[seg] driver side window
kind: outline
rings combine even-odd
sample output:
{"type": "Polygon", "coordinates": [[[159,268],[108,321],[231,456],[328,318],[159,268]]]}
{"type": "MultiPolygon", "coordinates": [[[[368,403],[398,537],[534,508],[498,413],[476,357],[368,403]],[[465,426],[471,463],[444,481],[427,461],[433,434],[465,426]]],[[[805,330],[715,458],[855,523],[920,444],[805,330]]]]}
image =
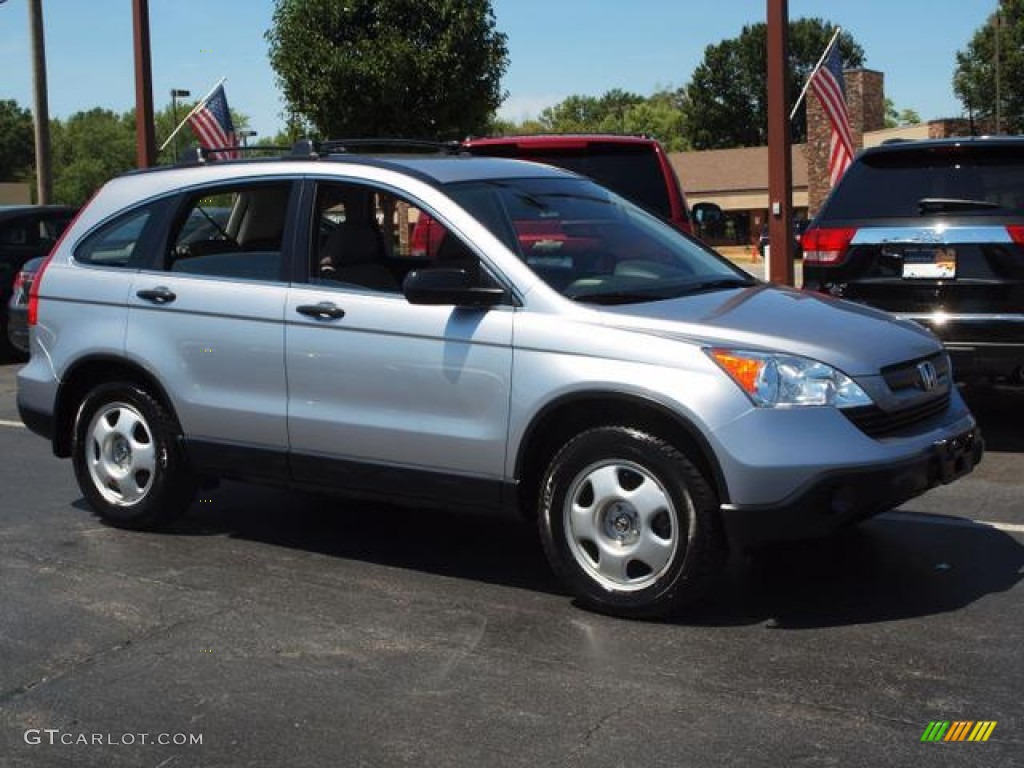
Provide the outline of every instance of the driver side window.
{"type": "Polygon", "coordinates": [[[325,181],[318,184],[310,250],[310,272],[313,283],[334,284],[387,293],[400,293],[403,279],[411,271],[442,267],[464,269],[475,284],[482,279],[480,260],[464,242],[415,203],[386,189],[364,184],[325,181]]]}

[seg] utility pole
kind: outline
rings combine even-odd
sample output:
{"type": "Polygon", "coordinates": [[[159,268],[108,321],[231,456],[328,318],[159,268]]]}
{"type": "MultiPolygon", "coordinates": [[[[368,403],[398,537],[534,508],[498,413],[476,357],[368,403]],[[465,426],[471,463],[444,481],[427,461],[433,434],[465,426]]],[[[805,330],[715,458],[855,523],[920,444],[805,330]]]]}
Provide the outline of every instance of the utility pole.
{"type": "Polygon", "coordinates": [[[156,164],[156,148],[153,105],[148,0],[133,0],[133,22],[136,90],[136,121],[137,163],[139,168],[148,168],[156,164]]]}
{"type": "Polygon", "coordinates": [[[33,100],[34,134],[36,161],[37,203],[41,205],[50,204],[52,196],[52,169],[51,160],[44,33],[41,0],[28,0],[28,13],[32,54],[33,80],[33,100]]]}
{"type": "Polygon", "coordinates": [[[769,187],[769,231],[770,253],[767,278],[772,282],[790,285],[794,284],[793,254],[791,129],[787,105],[788,63],[788,0],[767,0],[767,68],[769,187]]]}

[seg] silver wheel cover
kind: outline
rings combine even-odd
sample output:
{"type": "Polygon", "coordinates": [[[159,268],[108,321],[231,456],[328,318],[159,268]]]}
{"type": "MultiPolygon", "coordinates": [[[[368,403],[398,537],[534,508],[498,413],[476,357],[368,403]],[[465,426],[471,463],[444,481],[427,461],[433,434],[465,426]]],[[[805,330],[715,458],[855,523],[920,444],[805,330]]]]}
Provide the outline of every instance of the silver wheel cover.
{"type": "Polygon", "coordinates": [[[637,591],[649,587],[665,574],[674,560],[682,533],[677,522],[673,503],[668,494],[654,475],[642,466],[626,460],[611,459],[592,464],[577,474],[570,485],[564,506],[563,523],[569,548],[578,565],[594,580],[610,591],[637,591]]]}
{"type": "Polygon", "coordinates": [[[147,496],[154,482],[157,466],[156,448],[151,429],[143,415],[133,406],[122,402],[113,402],[102,405],[93,416],[86,431],[83,450],[85,462],[94,487],[107,502],[115,506],[128,507],[138,504],[147,496]]]}

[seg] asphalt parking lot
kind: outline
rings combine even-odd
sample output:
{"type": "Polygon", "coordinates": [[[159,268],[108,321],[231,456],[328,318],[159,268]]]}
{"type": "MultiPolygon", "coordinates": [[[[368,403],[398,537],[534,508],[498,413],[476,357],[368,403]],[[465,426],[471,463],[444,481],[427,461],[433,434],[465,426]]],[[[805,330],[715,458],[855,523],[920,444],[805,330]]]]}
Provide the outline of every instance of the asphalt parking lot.
{"type": "Polygon", "coordinates": [[[1024,466],[1023,391],[997,388],[968,391],[990,450],[974,474],[832,541],[787,546],[735,559],[713,599],[672,623],[627,622],[583,612],[555,585],[530,527],[515,522],[347,502],[235,483],[204,493],[184,520],[166,534],[139,534],[107,528],[90,514],[75,486],[70,464],[53,458],[46,443],[19,426],[14,403],[14,365],[0,373],[0,766],[479,766],[944,765],[1007,766],[1024,764],[1022,629],[1024,625],[1024,466]],[[921,743],[921,735],[932,721],[996,721],[988,742],[921,743]]]}

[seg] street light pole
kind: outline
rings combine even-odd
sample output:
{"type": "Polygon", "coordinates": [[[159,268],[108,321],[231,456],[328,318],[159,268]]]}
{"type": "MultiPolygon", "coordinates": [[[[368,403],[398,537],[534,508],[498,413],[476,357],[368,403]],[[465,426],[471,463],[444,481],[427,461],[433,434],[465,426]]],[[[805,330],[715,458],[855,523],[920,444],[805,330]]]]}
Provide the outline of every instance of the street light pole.
{"type": "MultiPolygon", "coordinates": [[[[189,90],[172,88],[170,91],[172,110],[172,117],[174,124],[173,130],[176,130],[178,126],[177,113],[176,109],[177,105],[177,98],[187,98],[191,95],[189,90]]],[[[177,162],[178,156],[177,132],[173,137],[173,160],[177,162]]]]}
{"type": "Polygon", "coordinates": [[[41,0],[28,0],[28,11],[33,65],[34,133],[36,160],[37,203],[41,205],[50,204],[52,195],[52,168],[51,161],[44,33],[41,0]]]}

